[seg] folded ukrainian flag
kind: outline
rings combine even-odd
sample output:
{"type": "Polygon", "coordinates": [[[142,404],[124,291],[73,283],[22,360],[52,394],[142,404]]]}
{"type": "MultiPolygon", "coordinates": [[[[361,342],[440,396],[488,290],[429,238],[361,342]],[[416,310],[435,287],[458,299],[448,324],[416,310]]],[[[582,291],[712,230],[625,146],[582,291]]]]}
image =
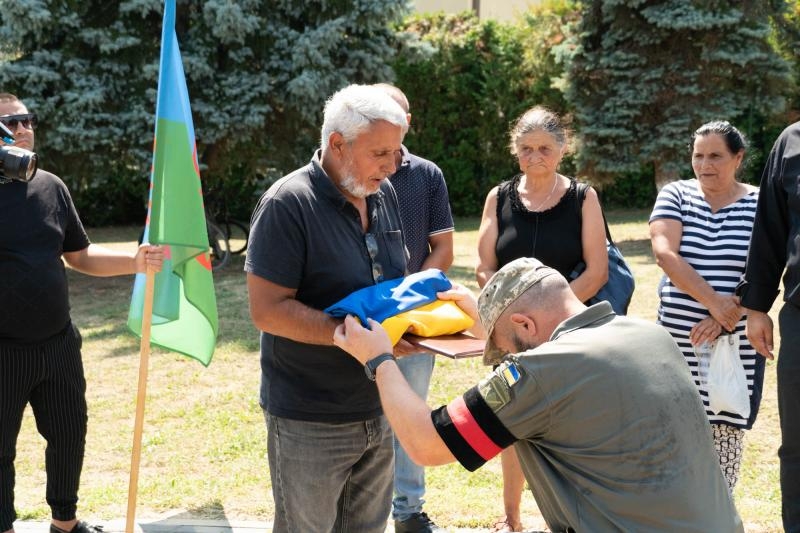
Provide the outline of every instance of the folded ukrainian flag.
{"type": "Polygon", "coordinates": [[[381,323],[388,333],[393,345],[407,332],[423,337],[433,337],[441,335],[447,335],[460,332],[471,327],[474,322],[454,301],[438,300],[429,304],[388,318],[381,323]]]}
{"type": "Polygon", "coordinates": [[[442,271],[435,269],[429,269],[404,277],[386,281],[356,291],[323,311],[335,317],[343,317],[349,314],[358,317],[362,324],[366,324],[369,317],[378,322],[386,329],[393,344],[396,344],[407,331],[420,336],[428,337],[456,333],[471,327],[474,322],[458,305],[451,301],[438,300],[435,293],[451,289],[452,284],[442,271]]]}

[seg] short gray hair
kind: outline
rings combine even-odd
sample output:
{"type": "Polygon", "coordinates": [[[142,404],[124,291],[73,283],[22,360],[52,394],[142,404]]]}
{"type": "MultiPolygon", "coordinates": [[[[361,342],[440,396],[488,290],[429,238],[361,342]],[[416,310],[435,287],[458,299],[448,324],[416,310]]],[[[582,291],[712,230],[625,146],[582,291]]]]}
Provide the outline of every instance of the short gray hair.
{"type": "Polygon", "coordinates": [[[377,83],[373,85],[383,90],[393,98],[401,107],[406,113],[409,113],[410,109],[409,101],[404,93],[399,88],[388,83],[377,83]]]}
{"type": "Polygon", "coordinates": [[[517,155],[517,144],[522,136],[529,133],[537,131],[543,131],[551,135],[559,146],[563,147],[568,143],[569,131],[564,125],[562,120],[557,114],[542,106],[535,106],[524,113],[514,124],[509,134],[510,140],[509,147],[511,154],[517,155]]]}
{"type": "Polygon", "coordinates": [[[346,142],[351,142],[374,122],[383,120],[400,127],[404,135],[407,131],[408,127],[405,111],[383,90],[374,86],[353,84],[341,89],[329,98],[324,109],[324,117],[321,132],[321,149],[325,151],[329,139],[332,133],[337,132],[343,136],[346,142]]]}

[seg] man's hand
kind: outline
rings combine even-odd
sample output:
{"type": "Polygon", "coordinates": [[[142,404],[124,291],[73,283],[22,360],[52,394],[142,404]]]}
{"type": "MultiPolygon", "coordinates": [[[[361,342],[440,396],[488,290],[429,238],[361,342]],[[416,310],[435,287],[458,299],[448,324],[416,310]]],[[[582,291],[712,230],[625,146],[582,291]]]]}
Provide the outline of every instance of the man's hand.
{"type": "Polygon", "coordinates": [[[774,349],[773,338],[773,322],[767,313],[752,310],[748,310],[746,329],[746,336],[757,352],[771,360],[775,359],[772,350],[774,349]]]}
{"type": "Polygon", "coordinates": [[[471,290],[461,284],[453,283],[450,290],[437,293],[437,298],[441,300],[449,300],[453,301],[469,316],[474,320],[474,324],[468,331],[477,338],[485,338],[485,331],[481,324],[478,312],[477,301],[471,290]]]}
{"type": "Polygon", "coordinates": [[[454,282],[451,289],[437,293],[437,298],[441,300],[449,300],[453,301],[466,313],[475,320],[479,320],[477,308],[477,302],[474,296],[470,290],[464,286],[454,282]]]}
{"type": "Polygon", "coordinates": [[[363,365],[371,359],[383,353],[393,353],[393,347],[387,333],[377,321],[368,318],[368,324],[371,329],[365,329],[353,315],[347,315],[343,323],[336,327],[333,338],[333,344],[349,353],[363,365]]]}
{"type": "Polygon", "coordinates": [[[160,272],[163,264],[164,254],[163,246],[157,245],[142,244],[139,247],[135,256],[136,273],[145,273],[149,267],[150,270],[154,272],[160,272]]]}

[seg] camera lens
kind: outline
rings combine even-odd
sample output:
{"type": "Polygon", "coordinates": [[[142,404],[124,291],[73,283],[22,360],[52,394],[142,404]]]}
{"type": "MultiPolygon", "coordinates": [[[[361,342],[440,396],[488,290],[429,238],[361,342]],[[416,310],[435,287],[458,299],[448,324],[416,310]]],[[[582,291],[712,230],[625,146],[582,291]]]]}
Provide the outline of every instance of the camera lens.
{"type": "Polygon", "coordinates": [[[8,180],[29,181],[35,176],[38,164],[38,156],[33,152],[16,147],[10,146],[0,146],[0,176],[8,180]]]}

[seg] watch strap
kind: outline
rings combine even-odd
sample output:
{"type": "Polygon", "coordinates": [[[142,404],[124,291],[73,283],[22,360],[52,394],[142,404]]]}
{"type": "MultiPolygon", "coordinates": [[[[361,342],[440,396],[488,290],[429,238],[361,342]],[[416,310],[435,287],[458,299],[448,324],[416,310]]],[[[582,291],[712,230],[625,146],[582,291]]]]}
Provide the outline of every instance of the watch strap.
{"type": "Polygon", "coordinates": [[[378,366],[379,366],[386,361],[391,360],[397,360],[393,354],[387,352],[379,355],[367,361],[365,365],[365,372],[369,380],[376,381],[376,373],[378,366]]]}

